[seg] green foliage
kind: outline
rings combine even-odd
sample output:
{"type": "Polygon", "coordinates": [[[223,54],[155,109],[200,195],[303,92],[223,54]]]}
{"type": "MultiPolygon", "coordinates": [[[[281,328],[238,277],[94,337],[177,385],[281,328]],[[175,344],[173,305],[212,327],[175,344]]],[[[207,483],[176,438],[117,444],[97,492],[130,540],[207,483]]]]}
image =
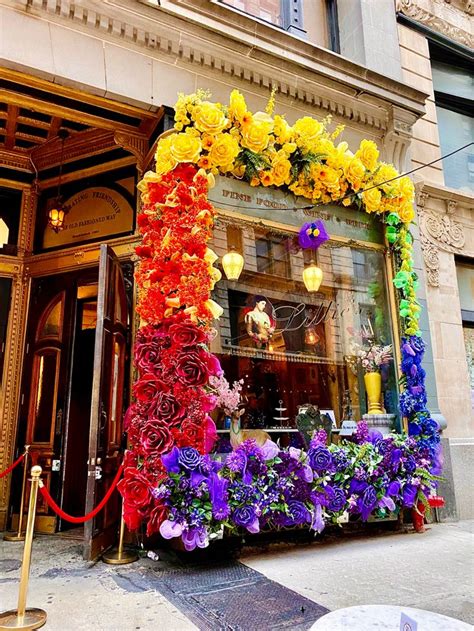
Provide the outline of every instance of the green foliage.
{"type": "Polygon", "coordinates": [[[255,153],[249,149],[245,148],[238,154],[237,163],[245,166],[245,177],[249,182],[254,178],[258,178],[260,171],[271,168],[270,164],[263,155],[255,153]]]}

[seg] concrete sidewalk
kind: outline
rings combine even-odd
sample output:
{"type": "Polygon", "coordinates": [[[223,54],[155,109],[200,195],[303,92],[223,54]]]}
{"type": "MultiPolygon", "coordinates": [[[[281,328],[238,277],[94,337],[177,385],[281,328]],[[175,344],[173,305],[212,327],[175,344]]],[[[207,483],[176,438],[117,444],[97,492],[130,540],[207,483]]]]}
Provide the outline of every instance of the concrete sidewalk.
{"type": "MultiPolygon", "coordinates": [[[[310,545],[273,545],[265,552],[244,550],[241,563],[314,602],[331,610],[358,604],[396,604],[430,610],[473,623],[474,615],[472,600],[474,590],[473,521],[460,523],[431,525],[425,535],[389,533],[361,536],[347,534],[327,537],[310,545]]],[[[231,608],[235,620],[238,591],[232,584],[222,586],[218,614],[211,608],[201,610],[198,619],[189,604],[197,600],[191,589],[185,598],[168,590],[184,578],[179,573],[184,566],[167,554],[159,562],[145,558],[126,566],[109,566],[100,562],[93,564],[82,561],[80,543],[60,536],[36,536],[34,542],[28,606],[44,608],[48,613],[47,631],[126,631],[143,630],[234,629],[253,631],[251,609],[246,611],[241,623],[229,624],[231,608]],[[194,620],[194,625],[185,614],[194,620]]],[[[23,544],[0,541],[0,611],[16,607],[19,570],[23,544]]],[[[271,589],[266,597],[262,592],[260,606],[272,608],[271,589]]],[[[201,579],[216,570],[210,565],[199,568],[201,579]]],[[[190,583],[197,582],[192,566],[187,569],[190,583]]],[[[283,621],[268,628],[289,628],[283,621]]],[[[310,625],[292,628],[307,629],[310,625]]]]}
{"type": "Polygon", "coordinates": [[[427,533],[417,534],[411,531],[407,534],[389,533],[378,536],[350,536],[324,539],[309,546],[278,550],[274,549],[269,553],[256,552],[239,559],[244,563],[285,586],[331,610],[363,604],[390,604],[425,609],[474,624],[474,521],[434,524],[427,526],[427,533]]]}

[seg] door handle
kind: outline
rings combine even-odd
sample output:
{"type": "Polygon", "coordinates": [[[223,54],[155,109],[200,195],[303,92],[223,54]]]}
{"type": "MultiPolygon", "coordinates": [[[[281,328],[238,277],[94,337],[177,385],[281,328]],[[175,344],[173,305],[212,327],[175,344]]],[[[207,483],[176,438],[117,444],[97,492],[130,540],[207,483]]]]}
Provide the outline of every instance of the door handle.
{"type": "Polygon", "coordinates": [[[61,433],[62,428],[63,410],[59,408],[56,414],[55,431],[55,435],[60,435],[61,433]]]}
{"type": "Polygon", "coordinates": [[[102,467],[100,466],[96,466],[95,469],[95,480],[100,480],[102,477],[102,467]]]}

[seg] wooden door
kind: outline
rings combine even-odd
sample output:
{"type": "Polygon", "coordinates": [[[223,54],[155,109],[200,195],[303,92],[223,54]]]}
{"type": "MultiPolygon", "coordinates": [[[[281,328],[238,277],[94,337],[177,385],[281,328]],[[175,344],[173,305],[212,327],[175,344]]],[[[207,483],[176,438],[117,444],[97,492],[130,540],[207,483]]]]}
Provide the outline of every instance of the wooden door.
{"type": "MultiPolygon", "coordinates": [[[[30,452],[33,464],[39,464],[43,470],[42,478],[54,499],[59,503],[61,492],[61,462],[63,431],[67,409],[68,376],[74,311],[74,298],[72,288],[72,280],[66,277],[49,277],[34,281],[32,288],[20,407],[20,426],[19,449],[24,444],[31,445],[30,452]]],[[[43,532],[55,532],[57,524],[57,517],[39,497],[37,513],[37,528],[43,532]]]]}
{"type": "MultiPolygon", "coordinates": [[[[127,333],[129,316],[123,272],[119,261],[110,247],[102,244],[100,254],[99,281],[92,398],[90,424],[88,474],[86,500],[86,513],[92,510],[101,500],[109,488],[117,472],[121,459],[120,446],[122,434],[122,423],[127,333]]],[[[119,493],[114,493],[103,510],[92,520],[85,524],[84,558],[88,560],[96,558],[100,553],[114,543],[121,512],[121,503],[119,493]]]]}

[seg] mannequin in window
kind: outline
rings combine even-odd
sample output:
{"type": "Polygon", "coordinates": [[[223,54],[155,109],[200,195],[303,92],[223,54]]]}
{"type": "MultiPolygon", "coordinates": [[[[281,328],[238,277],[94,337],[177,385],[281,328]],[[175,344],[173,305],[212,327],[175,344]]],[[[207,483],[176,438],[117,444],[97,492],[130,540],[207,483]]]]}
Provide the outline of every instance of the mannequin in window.
{"type": "Polygon", "coordinates": [[[265,310],[267,302],[266,297],[258,295],[253,298],[253,308],[245,314],[245,322],[247,334],[255,341],[257,348],[266,348],[266,347],[273,335],[275,327],[270,317],[265,310]]]}

